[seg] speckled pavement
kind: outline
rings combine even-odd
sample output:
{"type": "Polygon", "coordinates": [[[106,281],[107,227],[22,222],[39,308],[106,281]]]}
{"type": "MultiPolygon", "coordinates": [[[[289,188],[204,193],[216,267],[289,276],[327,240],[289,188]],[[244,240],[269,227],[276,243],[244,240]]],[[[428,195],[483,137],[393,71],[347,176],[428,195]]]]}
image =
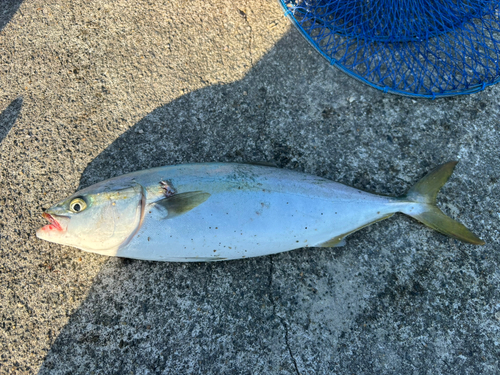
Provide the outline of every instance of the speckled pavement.
{"type": "Polygon", "coordinates": [[[232,1],[68,0],[1,0],[0,11],[0,374],[498,374],[500,353],[500,193],[499,189],[500,85],[470,96],[428,101],[383,94],[357,82],[329,66],[292,27],[275,0],[232,1]],[[35,230],[46,222],[41,218],[42,209],[94,182],[134,170],[175,163],[217,161],[271,161],[282,167],[323,176],[355,187],[390,195],[401,195],[434,166],[452,159],[461,161],[437,198],[442,209],[486,240],[486,246],[467,245],[448,238],[401,214],[352,234],[343,248],[307,249],[253,259],[207,264],[161,263],[108,258],[37,240],[35,230]]]}

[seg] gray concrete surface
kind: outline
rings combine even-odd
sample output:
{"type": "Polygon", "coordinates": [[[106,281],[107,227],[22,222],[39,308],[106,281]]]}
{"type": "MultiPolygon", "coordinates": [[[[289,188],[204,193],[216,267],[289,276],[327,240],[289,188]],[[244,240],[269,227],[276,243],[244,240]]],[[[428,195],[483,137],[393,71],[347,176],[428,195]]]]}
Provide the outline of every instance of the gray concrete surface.
{"type": "Polygon", "coordinates": [[[327,65],[288,23],[275,0],[231,1],[182,1],[29,0],[9,2],[13,6],[0,15],[0,171],[0,374],[405,374],[495,374],[500,372],[500,274],[499,111],[500,85],[471,96],[429,101],[386,95],[354,81],[327,65]],[[447,238],[400,214],[352,235],[344,248],[299,250],[260,258],[213,264],[172,264],[106,258],[38,240],[33,233],[43,222],[41,210],[80,187],[130,171],[173,163],[213,161],[275,161],[279,166],[324,176],[346,184],[384,194],[400,195],[436,164],[455,159],[461,160],[454,174],[437,198],[443,210],[479,234],[488,243],[480,248],[447,238]]]}
{"type": "Polygon", "coordinates": [[[0,4],[0,32],[10,20],[12,17],[17,11],[23,0],[3,0],[0,4]]]}

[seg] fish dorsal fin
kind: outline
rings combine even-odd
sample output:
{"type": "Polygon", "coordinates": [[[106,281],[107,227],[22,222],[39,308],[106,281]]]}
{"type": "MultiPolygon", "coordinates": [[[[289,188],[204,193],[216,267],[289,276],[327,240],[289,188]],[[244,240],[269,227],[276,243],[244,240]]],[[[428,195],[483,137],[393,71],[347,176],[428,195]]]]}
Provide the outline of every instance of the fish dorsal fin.
{"type": "Polygon", "coordinates": [[[395,213],[392,213],[385,215],[375,220],[347,233],[336,236],[329,240],[316,246],[317,247],[340,247],[345,245],[345,237],[357,231],[374,223],[388,218],[392,216],[395,213]]]}
{"type": "Polygon", "coordinates": [[[255,165],[260,166],[273,167],[277,168],[278,167],[275,162],[257,161],[247,161],[249,162],[244,162],[244,164],[255,165]]]}
{"type": "Polygon", "coordinates": [[[155,202],[155,206],[167,210],[167,216],[163,219],[170,219],[188,212],[206,201],[210,197],[209,193],[201,191],[193,191],[195,192],[190,192],[175,194],[173,196],[165,198],[157,202],[155,202]]]}

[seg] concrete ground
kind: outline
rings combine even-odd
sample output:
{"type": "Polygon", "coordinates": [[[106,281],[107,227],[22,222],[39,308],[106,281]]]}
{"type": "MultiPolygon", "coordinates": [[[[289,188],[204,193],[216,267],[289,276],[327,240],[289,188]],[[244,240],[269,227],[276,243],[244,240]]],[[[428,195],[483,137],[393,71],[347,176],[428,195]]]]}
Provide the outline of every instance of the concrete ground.
{"type": "Polygon", "coordinates": [[[186,0],[182,1],[120,0],[1,0],[0,15],[0,374],[498,374],[500,353],[500,165],[498,161],[500,141],[500,85],[470,96],[428,101],[387,95],[361,84],[329,66],[292,27],[275,0],[186,0]],[[460,160],[455,172],[438,197],[442,209],[486,240],[485,247],[469,245],[447,238],[400,214],[350,235],[344,248],[307,249],[259,258],[211,264],[161,263],[108,258],[37,240],[35,230],[46,222],[41,218],[42,209],[94,182],[130,171],[174,163],[216,161],[272,161],[283,167],[323,176],[352,186],[389,195],[401,195],[431,168],[448,160],[460,160]]]}

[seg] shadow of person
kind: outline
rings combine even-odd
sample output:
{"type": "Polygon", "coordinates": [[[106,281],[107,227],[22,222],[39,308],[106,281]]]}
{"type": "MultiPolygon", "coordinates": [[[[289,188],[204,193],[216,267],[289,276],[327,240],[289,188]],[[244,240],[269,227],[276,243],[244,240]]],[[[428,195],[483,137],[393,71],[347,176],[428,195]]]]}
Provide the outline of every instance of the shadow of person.
{"type": "Polygon", "coordinates": [[[0,33],[3,29],[8,23],[17,11],[22,3],[24,1],[22,0],[2,0],[0,3],[0,33]]]}
{"type": "MultiPolygon", "coordinates": [[[[362,85],[329,66],[315,52],[304,56],[304,51],[312,51],[300,35],[294,30],[284,38],[241,80],[231,84],[211,86],[192,92],[154,110],[123,134],[93,160],[84,171],[80,183],[80,188],[116,175],[153,167],[187,162],[218,161],[273,161],[280,166],[296,167],[300,156],[310,152],[312,147],[317,148],[319,139],[311,143],[307,136],[312,135],[336,141],[333,132],[339,128],[351,133],[352,124],[345,125],[338,117],[337,109],[345,110],[354,98],[363,98],[367,101],[381,96],[374,90],[362,85]],[[321,130],[315,128],[317,124],[325,128],[321,130]]],[[[344,151],[335,148],[323,151],[330,164],[332,156],[341,155],[344,151]]],[[[348,139],[344,136],[344,144],[349,143],[348,139]]],[[[317,166],[317,160],[311,160],[317,166]]]]}
{"type": "MultiPolygon", "coordinates": [[[[321,315],[321,323],[329,326],[311,350],[323,359],[322,366],[334,360],[330,355],[332,343],[356,317],[363,288],[335,292],[321,301],[299,276],[301,269],[312,273],[308,281],[327,288],[327,283],[342,285],[348,277],[341,267],[334,269],[327,266],[338,251],[312,253],[304,250],[275,256],[213,264],[199,263],[159,263],[112,258],[102,269],[86,299],[72,316],[53,344],[39,373],[197,373],[210,374],[233,373],[296,373],[296,364],[289,343],[289,319],[281,304],[293,307],[297,329],[307,331],[310,319],[315,319],[316,303],[325,303],[330,309],[328,316],[321,315]],[[352,302],[352,310],[346,310],[343,304],[334,304],[332,299],[352,302]]],[[[123,173],[164,165],[191,162],[224,161],[273,161],[280,167],[297,168],[321,175],[327,174],[349,149],[356,131],[336,115],[336,111],[344,111],[351,98],[370,97],[377,98],[379,94],[334,70],[314,53],[298,59],[308,48],[307,42],[293,29],[241,80],[230,84],[210,86],[188,94],[155,109],[117,139],[87,166],[80,181],[80,188],[123,173]]],[[[351,266],[350,273],[356,274],[356,266],[351,266]]]]}
{"type": "Polygon", "coordinates": [[[10,103],[8,107],[0,113],[0,144],[7,135],[13,126],[17,119],[20,113],[22,106],[23,100],[21,96],[10,103]]]}

